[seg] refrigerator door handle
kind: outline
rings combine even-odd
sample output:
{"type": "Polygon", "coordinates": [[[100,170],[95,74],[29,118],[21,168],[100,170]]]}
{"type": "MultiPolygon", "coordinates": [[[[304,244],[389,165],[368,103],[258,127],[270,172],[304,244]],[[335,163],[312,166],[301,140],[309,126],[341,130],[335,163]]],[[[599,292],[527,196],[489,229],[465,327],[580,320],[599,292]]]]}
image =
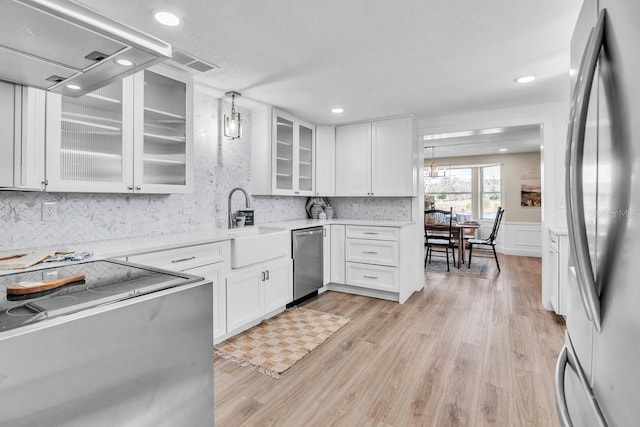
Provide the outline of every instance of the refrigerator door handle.
{"type": "Polygon", "coordinates": [[[562,427],[573,427],[570,416],[566,400],[566,395],[564,385],[564,380],[566,368],[568,362],[567,347],[563,346],[558,358],[555,371],[555,385],[556,403],[558,414],[562,427]]]}
{"type": "Polygon", "coordinates": [[[555,377],[556,404],[561,424],[564,427],[573,427],[567,404],[564,383],[565,373],[568,364],[576,374],[589,400],[599,425],[603,427],[608,427],[608,425],[586,377],[579,362],[569,336],[568,332],[566,332],[565,339],[565,343],[559,355],[556,366],[555,377]]]}
{"type": "Polygon", "coordinates": [[[577,82],[577,89],[572,102],[571,119],[568,130],[568,152],[567,159],[568,163],[566,179],[568,207],[567,211],[569,235],[578,279],[578,284],[588,318],[592,321],[597,331],[601,332],[600,303],[589,251],[585,223],[585,215],[583,207],[583,185],[582,174],[586,124],[589,101],[599,54],[603,43],[605,11],[603,8],[599,14],[597,23],[592,30],[582,59],[577,82]]]}

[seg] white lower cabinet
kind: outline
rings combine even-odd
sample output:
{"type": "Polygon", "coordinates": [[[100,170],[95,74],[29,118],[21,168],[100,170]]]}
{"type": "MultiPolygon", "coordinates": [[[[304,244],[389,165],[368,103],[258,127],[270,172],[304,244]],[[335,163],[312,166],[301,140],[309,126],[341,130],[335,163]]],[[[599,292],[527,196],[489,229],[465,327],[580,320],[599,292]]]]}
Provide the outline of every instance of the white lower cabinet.
{"type": "Polygon", "coordinates": [[[393,228],[362,226],[346,226],[346,272],[347,284],[377,290],[393,292],[399,292],[399,229],[393,228]]]}
{"type": "Polygon", "coordinates": [[[549,270],[551,284],[550,301],[553,308],[556,313],[562,315],[567,315],[568,295],[569,255],[569,248],[568,235],[565,233],[550,232],[550,266],[549,270]]]}
{"type": "Polygon", "coordinates": [[[414,250],[411,237],[412,227],[365,225],[332,225],[331,236],[331,282],[326,287],[331,290],[339,291],[386,299],[403,303],[415,290],[416,284],[412,283],[410,271],[412,267],[410,252],[414,250]]]}
{"type": "Polygon", "coordinates": [[[397,267],[399,254],[398,245],[398,241],[383,241],[367,239],[356,239],[348,238],[346,241],[346,259],[353,262],[392,266],[397,267]]]}
{"type": "Polygon", "coordinates": [[[257,320],[261,319],[264,313],[264,299],[261,295],[261,285],[263,280],[264,274],[262,270],[249,269],[249,271],[233,272],[227,277],[226,284],[227,310],[227,327],[229,332],[232,333],[238,329],[257,320]]]}
{"type": "Polygon", "coordinates": [[[399,288],[399,269],[396,267],[391,267],[379,265],[365,264],[350,262],[346,262],[346,280],[349,285],[390,292],[397,292],[399,288]]]}
{"type": "Polygon", "coordinates": [[[226,241],[181,247],[141,254],[128,256],[126,260],[131,262],[169,270],[172,270],[203,277],[207,280],[212,282],[213,290],[213,342],[217,343],[225,338],[227,329],[226,301],[226,289],[224,285],[224,279],[230,267],[230,243],[226,241]]]}
{"type": "Polygon", "coordinates": [[[268,315],[273,312],[283,309],[288,303],[293,301],[292,265],[291,260],[288,260],[277,263],[273,263],[267,266],[265,279],[262,283],[264,291],[264,314],[268,315]]]}
{"type": "Polygon", "coordinates": [[[323,228],[323,286],[329,284],[331,280],[331,232],[332,226],[326,224],[323,228]]]}
{"type": "Polygon", "coordinates": [[[231,270],[226,281],[227,315],[227,325],[228,337],[247,329],[274,314],[285,309],[286,305],[293,300],[292,267],[291,259],[287,258],[259,264],[249,267],[231,270]]]}
{"type": "Polygon", "coordinates": [[[345,225],[331,225],[331,235],[330,239],[331,243],[330,264],[331,262],[330,271],[330,282],[338,284],[346,284],[345,269],[345,225]]]}
{"type": "Polygon", "coordinates": [[[226,288],[224,285],[224,270],[220,264],[211,264],[205,266],[184,270],[183,272],[194,275],[201,276],[212,282],[213,290],[213,329],[214,343],[218,343],[226,334],[226,288]]]}

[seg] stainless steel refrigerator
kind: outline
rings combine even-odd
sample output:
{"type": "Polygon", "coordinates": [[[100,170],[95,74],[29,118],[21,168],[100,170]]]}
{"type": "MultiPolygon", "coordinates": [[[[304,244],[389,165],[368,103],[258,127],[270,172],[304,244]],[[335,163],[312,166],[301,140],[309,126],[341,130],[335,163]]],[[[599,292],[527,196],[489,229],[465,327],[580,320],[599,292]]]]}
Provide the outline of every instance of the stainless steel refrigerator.
{"type": "Polygon", "coordinates": [[[571,73],[572,79],[571,108],[566,151],[567,195],[567,214],[571,254],[566,342],[559,356],[556,371],[556,400],[561,423],[566,426],[640,426],[640,272],[640,81],[640,0],[585,0],[571,41],[571,73]]]}

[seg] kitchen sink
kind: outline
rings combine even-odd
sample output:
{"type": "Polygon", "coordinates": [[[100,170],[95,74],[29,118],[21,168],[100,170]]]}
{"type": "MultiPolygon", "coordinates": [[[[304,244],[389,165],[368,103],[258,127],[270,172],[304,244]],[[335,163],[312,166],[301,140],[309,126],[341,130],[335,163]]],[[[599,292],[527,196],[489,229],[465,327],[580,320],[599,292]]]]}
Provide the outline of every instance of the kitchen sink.
{"type": "Polygon", "coordinates": [[[253,226],[251,227],[232,229],[228,231],[228,236],[232,237],[231,244],[231,268],[240,268],[283,256],[288,256],[290,253],[291,237],[288,228],[267,226],[253,226]]]}

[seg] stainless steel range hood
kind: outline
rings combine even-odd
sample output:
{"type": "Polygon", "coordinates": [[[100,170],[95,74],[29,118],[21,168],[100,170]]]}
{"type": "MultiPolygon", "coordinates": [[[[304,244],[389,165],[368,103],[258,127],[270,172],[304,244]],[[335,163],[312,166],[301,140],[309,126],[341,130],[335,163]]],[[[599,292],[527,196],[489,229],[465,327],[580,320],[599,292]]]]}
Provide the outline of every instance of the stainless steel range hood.
{"type": "Polygon", "coordinates": [[[170,45],[160,40],[126,26],[92,10],[68,0],[1,0],[0,5],[0,80],[35,87],[70,96],[80,96],[134,72],[171,57],[172,49],[170,45]],[[124,66],[115,61],[125,59],[131,62],[132,66],[124,66]]]}

